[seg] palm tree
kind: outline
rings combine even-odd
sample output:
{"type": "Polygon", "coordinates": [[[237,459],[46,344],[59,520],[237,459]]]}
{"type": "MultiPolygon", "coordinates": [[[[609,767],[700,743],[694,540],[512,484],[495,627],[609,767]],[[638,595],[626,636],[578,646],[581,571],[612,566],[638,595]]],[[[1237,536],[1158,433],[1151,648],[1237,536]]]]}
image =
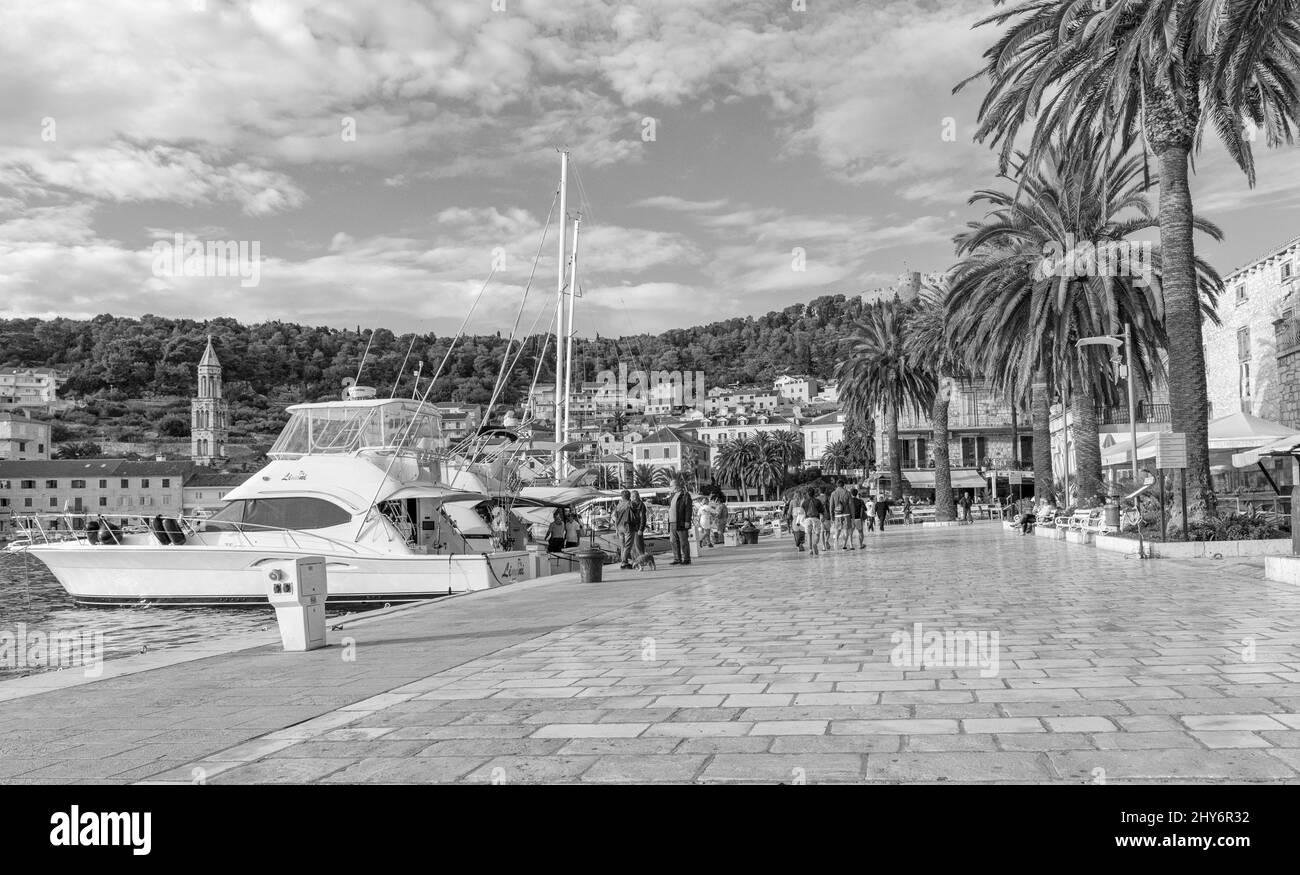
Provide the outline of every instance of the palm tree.
{"type": "Polygon", "coordinates": [[[965,364],[947,332],[947,289],[930,286],[923,295],[910,320],[905,345],[915,367],[929,369],[935,377],[935,390],[932,398],[930,416],[933,433],[935,472],[935,519],[942,522],[956,520],[956,507],[952,487],[948,424],[950,400],[955,379],[966,374],[965,364]]]}
{"type": "Polygon", "coordinates": [[[804,455],[804,448],[802,438],[799,433],[791,431],[780,431],[772,433],[772,438],[775,448],[780,452],[782,464],[780,482],[779,486],[783,489],[786,485],[789,471],[792,463],[802,463],[804,455]]]}
{"type": "Polygon", "coordinates": [[[877,302],[864,309],[863,318],[856,323],[856,335],[848,358],[836,365],[835,374],[841,388],[841,397],[845,411],[851,418],[864,422],[870,419],[874,408],[878,406],[885,412],[891,469],[891,490],[895,500],[902,501],[902,473],[898,439],[898,419],[900,411],[906,409],[919,414],[935,394],[935,378],[929,370],[915,367],[906,349],[905,338],[910,308],[896,300],[892,302],[877,302]]]}
{"type": "Polygon", "coordinates": [[[1139,140],[1158,160],[1160,180],[1159,226],[1163,257],[1172,429],[1187,434],[1189,457],[1188,479],[1198,504],[1212,514],[1214,506],[1209,467],[1207,387],[1201,328],[1202,306],[1193,234],[1196,227],[1188,179],[1189,165],[1207,126],[1212,126],[1253,187],[1256,178],[1251,142],[1261,127],[1270,147],[1293,142],[1300,104],[1300,0],[1127,0],[1120,2],[1045,0],[1004,9],[977,24],[1013,24],[985,54],[986,66],[957,88],[986,75],[991,85],[982,105],[976,140],[1000,144],[1003,170],[1009,164],[1020,127],[1032,121],[1035,129],[1027,152],[1036,161],[1056,136],[1065,136],[1071,148],[1079,148],[1099,133],[1118,143],[1122,152],[1139,140]]]}
{"type": "Polygon", "coordinates": [[[655,481],[657,473],[660,469],[648,464],[639,464],[634,467],[633,471],[632,482],[635,488],[651,488],[656,485],[655,481]]]}
{"type": "Polygon", "coordinates": [[[829,443],[824,446],[820,459],[820,465],[823,472],[838,474],[846,467],[847,459],[850,450],[845,441],[841,439],[829,443]]]}
{"type": "Polygon", "coordinates": [[[753,481],[759,488],[764,499],[770,495],[769,487],[780,483],[784,475],[784,468],[782,464],[782,452],[771,432],[761,431],[754,436],[754,458],[752,471],[753,481]]]}
{"type": "MultiPolygon", "coordinates": [[[[1122,323],[1132,327],[1140,380],[1148,386],[1164,372],[1163,352],[1168,346],[1161,295],[1162,247],[1154,246],[1137,262],[1129,257],[1135,244],[1127,238],[1156,224],[1146,192],[1150,185],[1139,156],[1114,154],[1100,136],[1089,147],[1068,151],[1062,137],[1035,166],[1019,155],[1017,193],[989,190],[976,193],[971,203],[988,203],[991,212],[957,238],[958,254],[965,258],[953,269],[949,335],[972,352],[974,364],[1001,388],[1045,386],[1049,380],[1070,401],[1079,476],[1079,499],[1090,502],[1101,493],[1101,462],[1096,419],[1096,399],[1116,400],[1117,393],[1106,358],[1093,347],[1080,351],[1074,345],[1082,337],[1117,333],[1122,323]]],[[[1198,288],[1210,318],[1221,281],[1208,265],[1197,261],[1198,288]]],[[[1214,225],[1194,217],[1195,227],[1213,236],[1222,236],[1214,225]]],[[[1050,459],[1036,453],[1035,478],[1037,485],[1041,464],[1050,467],[1050,459]]],[[[1043,406],[1046,392],[1036,390],[1036,405],[1043,406]]]]}

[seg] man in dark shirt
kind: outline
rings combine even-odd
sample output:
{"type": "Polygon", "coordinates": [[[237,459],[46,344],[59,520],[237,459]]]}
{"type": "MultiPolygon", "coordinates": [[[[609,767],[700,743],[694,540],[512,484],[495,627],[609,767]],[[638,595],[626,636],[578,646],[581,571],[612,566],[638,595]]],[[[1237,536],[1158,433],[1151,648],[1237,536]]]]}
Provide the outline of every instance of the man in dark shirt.
{"type": "Polygon", "coordinates": [[[876,498],[874,506],[881,533],[884,533],[892,502],[886,495],[882,494],[876,498]]]}
{"type": "Polygon", "coordinates": [[[691,565],[689,533],[693,518],[692,499],[682,480],[677,478],[674,482],[673,491],[669,498],[669,532],[674,558],[670,565],[691,565]]]}
{"type": "Polygon", "coordinates": [[[859,490],[855,487],[850,490],[850,503],[851,511],[850,516],[852,529],[849,537],[851,550],[853,534],[856,534],[857,544],[857,549],[864,549],[864,527],[867,514],[866,503],[859,495],[859,490]]]}
{"type": "Polygon", "coordinates": [[[826,512],[825,505],[813,489],[809,489],[807,496],[802,505],[805,515],[804,523],[811,556],[820,555],[820,550],[823,528],[823,522],[822,518],[826,512]]]}

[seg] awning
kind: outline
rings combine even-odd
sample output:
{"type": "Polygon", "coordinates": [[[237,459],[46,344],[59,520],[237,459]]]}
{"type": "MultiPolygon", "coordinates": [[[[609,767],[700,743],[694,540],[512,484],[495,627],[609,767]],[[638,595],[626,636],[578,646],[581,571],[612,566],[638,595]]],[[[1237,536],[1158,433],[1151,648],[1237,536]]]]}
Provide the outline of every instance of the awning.
{"type": "Polygon", "coordinates": [[[1255,466],[1263,457],[1276,456],[1295,455],[1300,448],[1300,433],[1293,433],[1283,439],[1252,449],[1232,455],[1232,464],[1238,468],[1247,468],[1255,466]]]}
{"type": "Polygon", "coordinates": [[[1238,450],[1259,447],[1290,436],[1295,432],[1293,428],[1239,411],[1215,420],[1208,425],[1209,448],[1214,449],[1233,449],[1238,450]]]}
{"type": "Polygon", "coordinates": [[[959,471],[953,471],[951,475],[952,485],[955,488],[988,488],[988,480],[982,476],[978,472],[967,470],[961,470],[959,471]]]}
{"type": "MultiPolygon", "coordinates": [[[[1133,457],[1132,450],[1133,444],[1132,440],[1124,440],[1102,449],[1102,462],[1104,467],[1120,466],[1130,463],[1133,457]]],[[[1155,458],[1155,449],[1156,433],[1149,433],[1144,436],[1140,436],[1137,441],[1138,451],[1137,459],[1142,460],[1155,458]]]]}
{"type": "Polygon", "coordinates": [[[913,471],[903,471],[903,477],[912,488],[921,489],[935,489],[935,476],[933,471],[923,470],[915,470],[913,471]]]}

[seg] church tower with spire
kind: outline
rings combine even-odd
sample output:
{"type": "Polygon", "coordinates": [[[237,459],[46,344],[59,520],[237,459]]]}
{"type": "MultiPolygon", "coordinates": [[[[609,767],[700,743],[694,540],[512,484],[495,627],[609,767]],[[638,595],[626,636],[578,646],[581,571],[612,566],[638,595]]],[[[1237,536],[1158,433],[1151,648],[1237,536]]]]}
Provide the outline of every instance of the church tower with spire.
{"type": "Polygon", "coordinates": [[[197,464],[210,466],[225,459],[225,445],[228,438],[228,407],[222,396],[222,368],[213,347],[211,335],[208,336],[208,343],[197,370],[198,393],[196,398],[192,399],[191,447],[192,460],[197,464]]]}

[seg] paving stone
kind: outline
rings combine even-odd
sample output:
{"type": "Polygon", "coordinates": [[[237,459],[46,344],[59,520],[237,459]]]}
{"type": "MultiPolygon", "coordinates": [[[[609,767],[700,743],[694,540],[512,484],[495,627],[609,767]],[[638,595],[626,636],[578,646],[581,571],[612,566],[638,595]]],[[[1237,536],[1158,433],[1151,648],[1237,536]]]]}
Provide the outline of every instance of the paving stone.
{"type": "Polygon", "coordinates": [[[946,752],[882,754],[868,754],[867,759],[867,780],[894,783],[926,782],[1047,781],[1053,776],[1041,755],[1029,753],[983,752],[946,752]]]}
{"type": "Polygon", "coordinates": [[[602,755],[581,777],[582,782],[603,783],[638,784],[650,783],[691,782],[709,757],[701,755],[691,756],[674,754],[668,755],[642,754],[638,755],[602,755]]]}
{"type": "Polygon", "coordinates": [[[861,780],[864,757],[860,755],[838,754],[769,754],[719,754],[713,757],[697,780],[707,783],[759,783],[808,784],[857,782],[861,780]]]}

